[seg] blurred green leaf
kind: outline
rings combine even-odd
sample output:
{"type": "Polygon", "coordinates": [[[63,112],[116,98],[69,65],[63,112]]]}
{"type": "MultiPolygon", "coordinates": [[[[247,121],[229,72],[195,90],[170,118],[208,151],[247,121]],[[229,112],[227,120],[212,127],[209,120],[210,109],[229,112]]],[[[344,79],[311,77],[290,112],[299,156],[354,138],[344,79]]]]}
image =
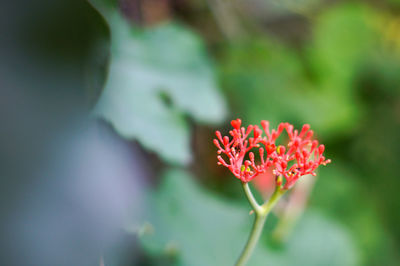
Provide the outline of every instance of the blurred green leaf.
{"type": "Polygon", "coordinates": [[[296,123],[310,123],[316,131],[325,136],[332,136],[338,132],[349,134],[354,127],[362,111],[362,107],[358,104],[354,85],[360,66],[367,63],[367,59],[375,52],[377,45],[377,35],[375,27],[378,20],[378,15],[363,5],[343,4],[320,13],[313,25],[313,38],[307,41],[300,52],[281,42],[270,37],[257,38],[234,44],[222,52],[221,78],[224,89],[230,98],[235,113],[252,123],[257,123],[263,119],[267,119],[276,124],[283,121],[288,121],[296,123]]]}
{"type": "Polygon", "coordinates": [[[299,124],[304,123],[310,123],[315,130],[321,134],[332,135],[342,129],[343,125],[352,122],[349,110],[352,106],[346,101],[341,101],[341,96],[337,95],[336,90],[329,97],[319,88],[316,80],[311,77],[305,61],[304,63],[298,53],[276,41],[265,39],[257,39],[233,45],[223,52],[223,63],[221,69],[221,78],[224,89],[230,98],[234,113],[250,123],[257,123],[264,119],[271,121],[273,125],[286,121],[299,124]]]}
{"type": "MultiPolygon", "coordinates": [[[[377,44],[377,32],[375,28],[378,22],[378,16],[374,11],[365,5],[347,4],[342,4],[324,11],[318,16],[314,25],[313,34],[313,42],[309,52],[314,64],[314,71],[318,72],[318,77],[326,82],[340,83],[339,79],[347,81],[352,77],[359,66],[376,50],[377,44]]],[[[338,87],[337,91],[346,91],[347,88],[338,87]]]]}
{"type": "MultiPolygon", "coordinates": [[[[167,172],[159,191],[154,194],[154,206],[149,211],[150,215],[149,219],[154,228],[154,232],[142,235],[141,240],[145,248],[150,252],[155,253],[171,251],[171,245],[179,256],[180,265],[233,265],[245,243],[254,217],[248,215],[249,209],[221,200],[200,188],[192,181],[192,177],[183,171],[175,170],[167,172]]],[[[344,229],[332,222],[315,213],[305,213],[284,250],[273,250],[267,247],[267,243],[260,242],[249,264],[254,265],[355,265],[357,260],[357,253],[344,229]]]]}
{"type": "Polygon", "coordinates": [[[377,35],[376,26],[379,20],[378,15],[366,5],[349,3],[345,3],[328,9],[321,13],[316,19],[313,28],[313,39],[311,45],[307,47],[307,55],[311,65],[311,68],[316,80],[315,85],[320,92],[315,98],[323,115],[323,120],[318,121],[321,129],[335,130],[349,133],[356,125],[355,121],[358,121],[360,116],[363,112],[362,107],[357,99],[354,83],[359,70],[362,65],[368,64],[368,60],[377,50],[377,35]]]}
{"type": "Polygon", "coordinates": [[[326,168],[322,168],[319,175],[323,177],[318,180],[311,196],[311,206],[330,216],[351,229],[350,233],[357,241],[360,251],[361,265],[376,265],[380,264],[387,265],[391,265],[393,257],[392,243],[390,241],[390,237],[383,226],[379,216],[376,215],[378,207],[373,195],[363,187],[372,185],[364,175],[358,176],[356,172],[352,171],[352,167],[342,162],[337,158],[333,158],[334,163],[326,168]]]}
{"type": "Polygon", "coordinates": [[[272,14],[286,14],[295,13],[304,14],[309,12],[321,5],[321,2],[325,1],[323,0],[286,0],[282,1],[268,0],[264,0],[266,7],[270,9],[272,14]]]}
{"type": "Polygon", "coordinates": [[[232,45],[223,52],[223,58],[221,70],[223,86],[228,95],[232,100],[233,110],[238,116],[250,121],[248,123],[258,123],[265,118],[267,114],[270,121],[277,123],[291,116],[292,112],[288,106],[291,102],[287,98],[293,95],[286,90],[295,92],[295,85],[304,86],[304,80],[300,74],[301,67],[295,55],[289,50],[282,47],[278,47],[264,39],[259,39],[232,45]]]}
{"type": "Polygon", "coordinates": [[[219,122],[224,118],[226,111],[225,103],[219,92],[215,81],[213,68],[200,38],[183,26],[175,23],[166,23],[155,28],[141,29],[132,27],[116,12],[109,11],[104,12],[111,30],[111,61],[108,78],[104,90],[96,107],[95,113],[110,122],[123,137],[130,139],[135,138],[147,148],[156,152],[167,161],[181,163],[186,163],[190,160],[189,135],[188,126],[183,116],[187,114],[200,122],[214,123],[219,122]]]}

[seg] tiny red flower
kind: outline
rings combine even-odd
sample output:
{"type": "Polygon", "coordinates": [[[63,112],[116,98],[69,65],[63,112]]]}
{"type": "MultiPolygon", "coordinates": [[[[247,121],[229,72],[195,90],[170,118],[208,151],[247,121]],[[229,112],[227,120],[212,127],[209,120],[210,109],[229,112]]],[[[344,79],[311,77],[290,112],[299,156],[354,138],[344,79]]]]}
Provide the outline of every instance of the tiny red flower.
{"type": "Polygon", "coordinates": [[[266,167],[268,167],[272,164],[272,160],[268,155],[264,157],[264,148],[260,147],[260,143],[263,141],[261,129],[256,126],[249,125],[247,128],[241,127],[241,119],[232,120],[231,124],[234,129],[228,132],[231,136],[231,139],[227,136],[222,137],[221,133],[217,130],[216,133],[217,139],[214,139],[214,143],[218,149],[218,154],[224,154],[228,157],[229,161],[227,162],[223,159],[221,155],[218,156],[218,164],[226,167],[238,178],[243,182],[248,182],[260,173],[264,172],[266,167]],[[254,148],[259,148],[258,151],[260,159],[260,163],[256,163],[254,153],[249,151],[254,148]],[[248,155],[248,159],[244,160],[246,155],[248,155]],[[254,136],[250,136],[252,132],[254,136]]]}
{"type": "Polygon", "coordinates": [[[277,130],[273,129],[270,131],[268,121],[262,121],[261,124],[266,136],[262,136],[264,132],[256,125],[250,125],[246,128],[241,126],[241,120],[237,119],[230,122],[233,128],[228,134],[232,137],[224,136],[223,138],[220,132],[216,131],[217,139],[213,140],[218,149],[218,154],[225,154],[229,161],[227,161],[220,155],[218,155],[218,164],[226,167],[239,179],[243,182],[249,182],[258,175],[270,169],[276,178],[277,185],[283,186],[283,189],[288,189],[293,186],[300,176],[310,174],[315,176],[315,171],[319,165],[325,165],[331,162],[323,157],[325,146],[319,144],[317,140],[312,140],[313,132],[308,124],[304,125],[299,133],[290,123],[281,123],[277,130]],[[290,140],[286,146],[280,145],[276,147],[276,141],[283,131],[285,129],[290,140]],[[259,160],[255,160],[255,154],[250,150],[258,148],[259,160]],[[284,177],[286,183],[282,184],[280,176],[284,177]]]}
{"type": "Polygon", "coordinates": [[[289,140],[287,147],[283,146],[278,146],[277,151],[277,156],[274,157],[274,164],[275,168],[272,172],[277,176],[283,176],[286,181],[284,188],[287,189],[293,186],[300,176],[310,174],[316,176],[315,171],[319,165],[325,165],[331,162],[331,160],[327,160],[323,155],[325,148],[323,144],[319,145],[318,140],[312,140],[313,132],[308,124],[303,125],[302,129],[299,134],[297,130],[293,130],[293,125],[284,122],[284,126],[289,136],[289,140]],[[287,167],[290,163],[291,167],[287,167]]]}

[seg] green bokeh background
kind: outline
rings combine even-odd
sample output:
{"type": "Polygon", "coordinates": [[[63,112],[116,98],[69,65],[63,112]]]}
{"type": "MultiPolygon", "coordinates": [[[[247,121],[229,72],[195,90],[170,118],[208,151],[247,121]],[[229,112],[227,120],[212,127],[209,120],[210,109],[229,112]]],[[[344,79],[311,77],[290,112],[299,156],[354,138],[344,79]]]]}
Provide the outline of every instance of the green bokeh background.
{"type": "Polygon", "coordinates": [[[92,118],[104,122],[129,147],[133,143],[138,146],[152,175],[141,196],[147,204],[144,213],[121,224],[123,234],[134,242],[117,241],[112,248],[104,251],[104,265],[233,265],[245,242],[253,219],[239,182],[228,170],[217,166],[215,148],[212,143],[215,130],[228,131],[230,119],[241,118],[244,124],[257,124],[262,120],[269,120],[274,127],[281,122],[289,122],[298,127],[305,123],[310,124],[320,142],[326,145],[326,155],[333,162],[319,171],[306,208],[288,230],[286,240],[278,243],[272,239],[273,230],[279,223],[279,214],[269,216],[264,233],[249,265],[335,265],[339,266],[372,265],[400,265],[400,180],[399,176],[400,142],[400,2],[393,0],[376,1],[272,0],[231,1],[213,0],[130,0],[116,1],[92,0],[85,3],[78,23],[67,25],[80,31],[85,40],[48,48],[44,45],[63,38],[56,34],[45,34],[37,49],[76,66],[84,78],[78,94],[92,118]],[[80,60],[72,62],[68,54],[72,44],[74,51],[81,51],[80,60]],[[129,254],[135,248],[135,256],[129,254]]]}

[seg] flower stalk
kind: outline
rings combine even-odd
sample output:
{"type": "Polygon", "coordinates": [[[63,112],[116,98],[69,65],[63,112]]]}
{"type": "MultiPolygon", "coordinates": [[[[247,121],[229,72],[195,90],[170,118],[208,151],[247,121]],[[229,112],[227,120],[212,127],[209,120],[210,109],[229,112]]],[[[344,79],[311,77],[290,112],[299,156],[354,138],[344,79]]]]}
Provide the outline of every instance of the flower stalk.
{"type": "Polygon", "coordinates": [[[243,266],[247,263],[251,256],[262,233],[263,228],[266,220],[269,214],[272,209],[276,204],[280,198],[286,191],[277,186],[273,194],[264,204],[260,206],[255,199],[249,187],[247,182],[243,182],[242,185],[248,200],[253,209],[256,216],[254,222],[250,235],[246,244],[235,266],[243,266]]]}

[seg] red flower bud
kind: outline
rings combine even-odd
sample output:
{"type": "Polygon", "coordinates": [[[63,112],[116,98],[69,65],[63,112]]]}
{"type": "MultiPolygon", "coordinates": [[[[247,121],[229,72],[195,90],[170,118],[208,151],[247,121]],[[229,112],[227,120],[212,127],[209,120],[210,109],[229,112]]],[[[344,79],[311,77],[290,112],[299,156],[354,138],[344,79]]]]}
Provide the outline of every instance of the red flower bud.
{"type": "Polygon", "coordinates": [[[253,130],[254,138],[256,139],[261,136],[262,132],[259,128],[258,126],[254,126],[254,132],[253,130]]]}
{"type": "Polygon", "coordinates": [[[278,134],[280,135],[286,126],[286,123],[280,123],[278,127],[278,134]]]}
{"type": "Polygon", "coordinates": [[[285,153],[286,149],[284,146],[280,145],[279,147],[278,145],[277,151],[279,155],[283,155],[285,153]]]}
{"type": "Polygon", "coordinates": [[[253,161],[254,161],[254,159],[255,157],[253,152],[250,152],[249,155],[250,160],[253,161]]]}
{"type": "Polygon", "coordinates": [[[322,155],[325,149],[325,147],[322,143],[319,147],[319,154],[322,155]]]}
{"type": "Polygon", "coordinates": [[[302,138],[310,128],[310,125],[308,124],[304,124],[301,131],[299,135],[300,138],[302,138]]]}
{"type": "Polygon", "coordinates": [[[241,121],[242,123],[241,119],[235,119],[237,120],[232,120],[231,123],[232,127],[238,130],[239,130],[241,126],[241,121]]]}

